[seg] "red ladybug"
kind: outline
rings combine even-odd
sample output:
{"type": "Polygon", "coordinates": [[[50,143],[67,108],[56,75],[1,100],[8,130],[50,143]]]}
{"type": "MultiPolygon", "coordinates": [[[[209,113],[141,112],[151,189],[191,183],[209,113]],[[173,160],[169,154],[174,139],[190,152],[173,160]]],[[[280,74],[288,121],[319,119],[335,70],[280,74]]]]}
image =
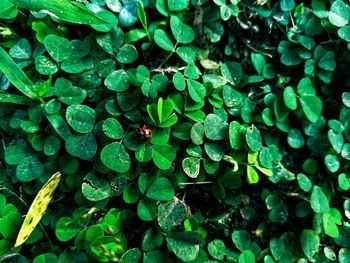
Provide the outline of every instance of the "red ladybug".
{"type": "Polygon", "coordinates": [[[149,140],[150,139],[152,134],[152,130],[145,125],[141,126],[143,127],[138,128],[138,134],[141,139],[145,141],[149,140]]]}

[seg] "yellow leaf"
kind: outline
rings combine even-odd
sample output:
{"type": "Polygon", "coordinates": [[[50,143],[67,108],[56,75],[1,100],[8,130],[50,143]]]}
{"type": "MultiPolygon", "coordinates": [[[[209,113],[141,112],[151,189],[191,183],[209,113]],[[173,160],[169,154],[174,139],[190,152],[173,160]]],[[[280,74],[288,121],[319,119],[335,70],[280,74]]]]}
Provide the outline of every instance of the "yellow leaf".
{"type": "Polygon", "coordinates": [[[58,185],[61,178],[61,173],[57,172],[50,178],[40,190],[33,201],[30,207],[22,225],[17,237],[14,247],[15,248],[19,246],[25,242],[33,231],[41,219],[45,212],[49,204],[53,197],[54,192],[58,185]]]}

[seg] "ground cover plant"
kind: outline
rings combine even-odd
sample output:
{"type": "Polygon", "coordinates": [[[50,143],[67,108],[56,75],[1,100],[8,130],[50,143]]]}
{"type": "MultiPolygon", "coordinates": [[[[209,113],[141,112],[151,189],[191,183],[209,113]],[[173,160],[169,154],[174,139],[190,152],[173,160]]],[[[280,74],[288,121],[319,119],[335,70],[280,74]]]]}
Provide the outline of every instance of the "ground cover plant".
{"type": "Polygon", "coordinates": [[[0,0],[0,262],[214,262],[265,263],[350,262],[350,202],[349,198],[350,122],[350,45],[349,2],[344,0],[281,1],[261,0],[81,0],[0,0]]]}

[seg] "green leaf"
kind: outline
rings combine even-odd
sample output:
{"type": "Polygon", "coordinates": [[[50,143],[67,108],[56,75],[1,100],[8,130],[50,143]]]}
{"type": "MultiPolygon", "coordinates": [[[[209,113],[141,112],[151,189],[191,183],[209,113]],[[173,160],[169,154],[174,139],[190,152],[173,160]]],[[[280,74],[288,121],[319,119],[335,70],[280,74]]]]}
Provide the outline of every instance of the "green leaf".
{"type": "Polygon", "coordinates": [[[65,146],[68,153],[73,156],[81,158],[83,160],[89,160],[93,158],[97,151],[97,143],[95,138],[93,134],[91,133],[86,133],[88,134],[80,135],[70,135],[66,141],[66,145],[65,146]]]}
{"type": "Polygon", "coordinates": [[[165,120],[169,118],[171,115],[173,111],[173,105],[170,101],[166,100],[161,99],[163,98],[159,98],[157,105],[157,111],[159,122],[161,123],[165,120]]]}
{"type": "Polygon", "coordinates": [[[307,229],[304,229],[301,234],[300,241],[302,250],[308,259],[312,262],[314,261],[314,256],[318,251],[320,244],[320,238],[315,231],[307,229]]]}
{"type": "Polygon", "coordinates": [[[126,33],[124,37],[124,43],[127,44],[131,43],[136,42],[146,37],[147,35],[145,31],[143,29],[135,28],[126,33]]]}
{"type": "Polygon", "coordinates": [[[26,97],[19,95],[11,94],[3,92],[1,92],[0,95],[0,103],[11,103],[19,105],[27,105],[33,102],[32,101],[32,100],[27,97],[26,97]]]}
{"type": "Polygon", "coordinates": [[[65,140],[69,139],[71,135],[71,131],[69,127],[63,118],[60,114],[61,113],[57,113],[53,114],[45,114],[46,117],[50,123],[57,133],[58,134],[65,140]]]}
{"type": "Polygon", "coordinates": [[[138,57],[138,52],[134,45],[128,44],[126,44],[122,46],[117,53],[116,57],[119,62],[123,64],[128,64],[132,63],[136,61],[138,57]]]}
{"type": "Polygon", "coordinates": [[[348,191],[350,188],[350,181],[348,177],[345,173],[340,173],[338,176],[338,185],[340,189],[344,191],[348,191]]]}
{"type": "Polygon", "coordinates": [[[17,179],[21,182],[29,182],[34,180],[42,175],[44,171],[44,167],[40,161],[35,158],[31,156],[28,156],[23,159],[19,162],[17,167],[16,170],[16,175],[17,179]]]}
{"type": "Polygon", "coordinates": [[[259,181],[259,177],[258,173],[255,168],[249,165],[247,167],[247,180],[249,184],[255,184],[259,181]]]}
{"type": "MultiPolygon", "coordinates": [[[[175,12],[184,10],[185,9],[189,6],[190,0],[168,0],[168,7],[170,11],[175,11],[175,12]]],[[[158,0],[157,3],[159,2],[158,0]]]]}
{"type": "Polygon", "coordinates": [[[238,262],[241,263],[253,263],[257,262],[255,260],[255,256],[253,252],[249,250],[247,250],[245,251],[239,255],[239,257],[238,262]]]}
{"type": "Polygon", "coordinates": [[[311,200],[310,198],[311,207],[315,213],[328,213],[329,211],[329,202],[322,189],[318,186],[314,186],[311,195],[311,200]]]}
{"type": "Polygon", "coordinates": [[[229,134],[230,144],[232,148],[238,150],[244,148],[246,144],[245,136],[246,132],[246,128],[244,126],[240,125],[240,123],[236,121],[232,121],[230,124],[229,129],[229,134]]]}
{"type": "Polygon", "coordinates": [[[125,188],[123,192],[123,199],[125,202],[126,203],[131,204],[135,203],[139,200],[140,192],[136,183],[129,183],[125,188]]]}
{"type": "Polygon", "coordinates": [[[241,80],[243,75],[242,70],[242,68],[240,64],[236,62],[229,61],[222,64],[220,69],[222,74],[228,82],[232,85],[236,86],[241,80]]]}
{"type": "Polygon", "coordinates": [[[342,101],[345,106],[349,108],[350,108],[350,92],[344,92],[342,95],[342,101]]]}
{"type": "Polygon", "coordinates": [[[164,30],[160,29],[156,29],[155,31],[154,38],[155,41],[158,46],[167,51],[173,51],[175,47],[171,40],[169,36],[164,30]]]}
{"type": "Polygon", "coordinates": [[[310,78],[309,77],[305,77],[300,80],[297,87],[297,93],[302,96],[305,95],[312,95],[312,96],[316,95],[316,93],[315,88],[314,88],[310,78]]]}
{"type": "Polygon", "coordinates": [[[295,4],[294,0],[281,0],[280,3],[280,7],[283,12],[288,12],[293,10],[295,6],[295,4]]]}
{"type": "Polygon", "coordinates": [[[329,21],[334,25],[338,27],[340,27],[345,26],[348,22],[349,18],[349,14],[348,7],[344,2],[340,0],[337,0],[332,3],[328,16],[329,21]]]}
{"type": "Polygon", "coordinates": [[[253,151],[259,151],[262,147],[262,139],[260,131],[253,125],[252,126],[247,128],[246,131],[245,137],[249,148],[253,151]]]}
{"type": "Polygon", "coordinates": [[[344,26],[338,29],[338,36],[342,39],[348,42],[350,42],[350,26],[346,25],[348,26],[344,26]]]}
{"type": "Polygon", "coordinates": [[[53,253],[46,253],[44,254],[43,254],[36,256],[34,260],[33,259],[33,263],[37,263],[52,262],[57,262],[57,256],[53,253]]]}
{"type": "Polygon", "coordinates": [[[331,51],[325,53],[318,62],[318,66],[323,69],[328,71],[332,71],[335,70],[336,66],[336,62],[334,58],[335,56],[335,52],[331,51]]]}
{"type": "Polygon", "coordinates": [[[245,230],[235,230],[237,231],[233,231],[231,237],[234,244],[238,249],[239,250],[242,252],[248,249],[250,249],[249,248],[251,244],[251,239],[249,233],[245,230]]]}
{"type": "Polygon", "coordinates": [[[297,98],[295,93],[293,87],[289,86],[285,88],[283,92],[283,96],[284,104],[291,110],[296,110],[297,108],[297,98]]]}
{"type": "Polygon", "coordinates": [[[69,125],[76,131],[80,133],[87,133],[91,132],[94,128],[94,126],[96,119],[96,114],[95,110],[94,110],[88,106],[84,105],[71,105],[67,107],[66,114],[66,118],[69,125]]]}
{"type": "Polygon", "coordinates": [[[350,160],[350,143],[345,143],[342,149],[341,154],[342,157],[347,160],[350,160]]]}
{"type": "Polygon", "coordinates": [[[60,101],[68,105],[77,104],[79,104],[83,102],[87,95],[87,91],[78,87],[73,86],[71,82],[69,80],[62,78],[58,78],[55,83],[54,88],[54,93],[58,96],[60,101]]]}
{"type": "Polygon", "coordinates": [[[157,167],[163,170],[169,169],[176,157],[176,152],[174,148],[172,146],[168,145],[153,145],[152,148],[153,155],[152,156],[153,160],[157,167]]]}
{"type": "Polygon", "coordinates": [[[114,143],[109,144],[104,147],[101,152],[101,160],[104,165],[108,168],[119,173],[123,173],[128,171],[130,168],[131,164],[131,160],[129,155],[122,144],[118,142],[114,142],[114,143]]]}
{"type": "Polygon", "coordinates": [[[128,78],[127,79],[127,74],[124,70],[120,69],[121,70],[112,71],[107,77],[104,82],[104,83],[108,89],[119,92],[121,92],[125,91],[129,88],[130,84],[128,78]]]}
{"type": "Polygon", "coordinates": [[[224,155],[224,149],[222,144],[214,142],[206,142],[204,146],[205,151],[211,160],[217,162],[221,161],[224,155]]]}
{"type": "Polygon", "coordinates": [[[191,178],[196,178],[198,175],[200,171],[200,160],[199,158],[191,157],[186,157],[182,162],[182,167],[184,172],[191,178]]]}
{"type": "Polygon", "coordinates": [[[338,154],[341,153],[342,148],[344,144],[344,137],[342,133],[337,133],[333,131],[335,130],[329,130],[327,134],[328,135],[328,139],[334,149],[338,154]]]}
{"type": "Polygon", "coordinates": [[[170,231],[175,227],[182,224],[182,222],[186,219],[187,215],[186,205],[180,200],[178,198],[174,197],[171,201],[167,202],[163,202],[159,204],[158,211],[158,223],[162,230],[166,232],[170,231]]]}
{"type": "Polygon", "coordinates": [[[139,201],[137,208],[137,213],[141,220],[142,219],[144,221],[151,221],[153,220],[157,217],[158,209],[156,202],[152,200],[145,198],[139,201]]]}
{"type": "Polygon", "coordinates": [[[242,104],[243,102],[243,97],[241,93],[235,89],[228,85],[224,85],[223,90],[223,96],[224,102],[227,107],[236,107],[242,104]]]}
{"type": "Polygon", "coordinates": [[[188,44],[192,42],[195,38],[195,33],[193,29],[188,25],[182,22],[179,17],[173,15],[173,16],[170,17],[170,27],[176,41],[181,44],[188,44]]]}
{"type": "Polygon", "coordinates": [[[179,232],[171,233],[166,236],[167,243],[169,247],[175,254],[179,259],[185,261],[189,261],[194,260],[197,256],[199,251],[199,247],[200,235],[198,232],[190,231],[185,231],[183,232],[179,232]]]}
{"type": "Polygon", "coordinates": [[[147,19],[145,11],[143,4],[143,2],[139,1],[138,0],[137,5],[138,17],[143,27],[146,32],[148,31],[147,19]]]}
{"type": "Polygon", "coordinates": [[[18,9],[8,0],[4,0],[0,2],[0,18],[3,19],[11,19],[16,17],[18,13],[18,9]]]}
{"type": "Polygon", "coordinates": [[[338,171],[340,167],[340,161],[337,155],[331,154],[327,154],[325,157],[324,162],[327,168],[330,172],[334,173],[338,171]]]}
{"type": "Polygon", "coordinates": [[[89,182],[86,182],[82,183],[81,189],[83,194],[85,198],[91,201],[100,201],[110,197],[110,190],[109,185],[108,185],[106,180],[101,179],[95,176],[96,175],[88,174],[84,179],[89,182]]]}
{"type": "Polygon", "coordinates": [[[124,38],[124,34],[122,30],[118,27],[116,27],[109,32],[108,33],[96,36],[96,40],[98,44],[102,47],[104,51],[108,53],[108,54],[115,55],[120,47],[122,46],[124,38]]]}
{"type": "Polygon", "coordinates": [[[226,253],[226,247],[224,242],[220,239],[214,239],[208,243],[208,251],[209,253],[214,259],[222,261],[223,260],[226,253]]]}
{"type": "Polygon", "coordinates": [[[163,177],[159,177],[161,178],[158,178],[151,184],[146,193],[146,196],[151,199],[153,199],[159,201],[167,201],[171,200],[174,196],[174,189],[171,183],[168,178],[163,177]]]}
{"type": "Polygon", "coordinates": [[[5,51],[1,46],[0,48],[0,69],[7,78],[11,83],[13,85],[21,92],[25,95],[30,98],[36,98],[36,94],[33,92],[33,88],[34,84],[32,82],[23,71],[12,59],[5,51]]]}
{"type": "Polygon", "coordinates": [[[51,15],[65,21],[73,23],[91,25],[95,24],[98,25],[105,25],[105,22],[94,14],[89,11],[82,5],[69,0],[52,0],[48,1],[34,0],[29,1],[25,0],[10,0],[13,4],[19,8],[27,9],[29,10],[38,12],[42,10],[46,10],[51,15]]]}
{"type": "Polygon", "coordinates": [[[204,133],[204,127],[201,123],[197,123],[193,125],[191,129],[190,134],[191,139],[194,144],[199,145],[203,144],[204,140],[203,141],[204,133]]]}
{"type": "Polygon", "coordinates": [[[261,74],[264,66],[266,63],[265,57],[262,55],[258,53],[251,53],[251,59],[254,67],[258,73],[259,74],[261,74]]]}
{"type": "Polygon", "coordinates": [[[184,77],[180,72],[176,72],[173,76],[172,80],[175,88],[180,91],[183,91],[184,90],[186,86],[186,82],[184,77]]]}
{"type": "Polygon", "coordinates": [[[304,113],[307,118],[310,122],[314,123],[317,121],[321,114],[323,106],[321,99],[315,96],[304,95],[299,98],[304,113]]]}
{"type": "Polygon", "coordinates": [[[306,192],[309,192],[312,188],[313,185],[310,179],[305,175],[301,173],[299,173],[298,175],[297,173],[297,178],[298,184],[301,189],[306,192]]]}
{"type": "Polygon", "coordinates": [[[45,36],[44,44],[47,50],[50,55],[55,61],[60,62],[64,60],[69,58],[72,54],[73,50],[73,45],[68,39],[53,34],[45,36]]]}
{"type": "Polygon", "coordinates": [[[24,39],[21,39],[10,49],[9,54],[11,57],[19,59],[30,59],[31,57],[31,48],[30,44],[28,40],[23,38],[24,39]]]}
{"type": "Polygon", "coordinates": [[[57,65],[51,58],[44,56],[37,56],[35,59],[35,68],[40,74],[47,75],[52,75],[56,73],[59,69],[57,65]]]}
{"type": "Polygon", "coordinates": [[[102,129],[106,136],[113,139],[119,139],[123,137],[124,133],[123,127],[122,126],[119,122],[119,121],[113,118],[107,118],[104,122],[102,126],[102,129]]]}
{"type": "Polygon", "coordinates": [[[22,159],[23,159],[28,156],[24,148],[23,148],[19,146],[11,145],[7,147],[4,153],[5,160],[7,164],[12,165],[16,165],[20,163],[22,159]]]}
{"type": "Polygon", "coordinates": [[[247,157],[248,161],[249,164],[254,165],[256,162],[258,158],[259,152],[254,152],[250,150],[249,149],[247,157]]]}
{"type": "Polygon", "coordinates": [[[341,225],[342,223],[341,213],[335,208],[330,208],[330,212],[322,215],[323,224],[325,231],[326,234],[334,238],[338,238],[339,234],[339,230],[337,226],[337,225],[341,225]]]}
{"type": "Polygon", "coordinates": [[[206,95],[206,90],[205,86],[201,83],[197,81],[192,79],[188,79],[187,82],[187,84],[189,92],[190,97],[196,102],[200,102],[203,101],[203,100],[206,95]]]}
{"type": "Polygon", "coordinates": [[[142,241],[142,249],[145,251],[152,251],[158,249],[163,243],[163,232],[162,232],[158,229],[150,228],[147,230],[146,231],[142,241]]]}
{"type": "Polygon", "coordinates": [[[45,139],[44,147],[44,151],[45,155],[49,156],[53,156],[53,155],[57,154],[61,147],[61,143],[59,139],[55,136],[50,136],[45,139]]]}
{"type": "Polygon", "coordinates": [[[207,138],[211,140],[221,140],[227,138],[228,134],[228,123],[222,119],[222,118],[215,114],[208,114],[205,119],[204,126],[204,131],[207,138]]]}
{"type": "Polygon", "coordinates": [[[76,236],[80,230],[80,229],[76,224],[72,218],[68,217],[61,217],[57,222],[55,230],[56,238],[62,242],[66,242],[70,240],[76,236]]]}
{"type": "Polygon", "coordinates": [[[299,129],[293,128],[288,131],[288,135],[287,140],[289,146],[295,149],[298,149],[304,146],[305,142],[305,141],[304,137],[302,133],[299,129]]]}
{"type": "Polygon", "coordinates": [[[346,248],[341,248],[339,251],[339,262],[341,263],[345,263],[349,262],[350,258],[350,250],[346,248]]]}

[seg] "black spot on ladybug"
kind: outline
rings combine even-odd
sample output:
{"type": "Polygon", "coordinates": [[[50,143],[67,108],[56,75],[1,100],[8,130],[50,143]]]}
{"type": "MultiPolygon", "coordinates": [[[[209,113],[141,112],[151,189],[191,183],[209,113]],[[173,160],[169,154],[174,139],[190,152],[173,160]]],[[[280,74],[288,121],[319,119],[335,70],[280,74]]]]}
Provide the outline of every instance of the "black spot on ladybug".
{"type": "Polygon", "coordinates": [[[138,134],[141,140],[146,141],[150,139],[152,135],[152,131],[151,129],[146,126],[148,125],[144,125],[138,128],[138,134]]]}

